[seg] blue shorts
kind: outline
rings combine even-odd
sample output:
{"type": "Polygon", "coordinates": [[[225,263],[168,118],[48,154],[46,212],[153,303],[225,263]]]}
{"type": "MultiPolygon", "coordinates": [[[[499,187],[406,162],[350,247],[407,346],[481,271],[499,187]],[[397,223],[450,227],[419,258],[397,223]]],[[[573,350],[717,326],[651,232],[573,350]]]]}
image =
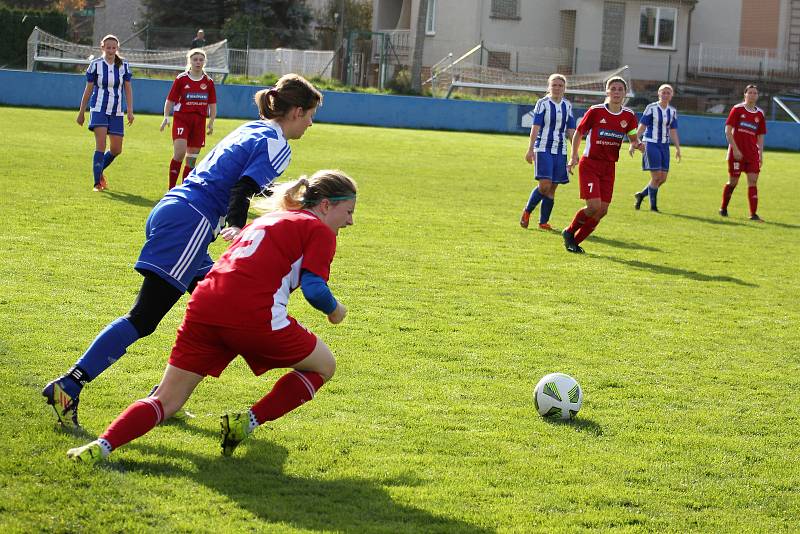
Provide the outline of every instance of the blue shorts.
{"type": "Polygon", "coordinates": [[[180,198],[164,198],[152,210],[146,222],[146,240],[134,268],[138,271],[149,271],[158,275],[184,293],[194,278],[203,277],[210,271],[213,263],[207,251],[208,246],[215,238],[211,224],[200,212],[180,198]]]}
{"type": "Polygon", "coordinates": [[[108,128],[108,134],[111,135],[124,136],[124,117],[122,116],[110,115],[100,112],[91,111],[88,129],[93,131],[97,127],[104,127],[108,128]]]}
{"type": "Polygon", "coordinates": [[[642,159],[642,169],[646,171],[668,171],[670,156],[669,151],[670,145],[666,143],[645,142],[645,147],[642,159]]]}
{"type": "Polygon", "coordinates": [[[536,180],[545,179],[551,180],[554,184],[564,184],[569,183],[566,161],[566,156],[561,154],[554,154],[543,152],[536,152],[535,176],[536,180]]]}

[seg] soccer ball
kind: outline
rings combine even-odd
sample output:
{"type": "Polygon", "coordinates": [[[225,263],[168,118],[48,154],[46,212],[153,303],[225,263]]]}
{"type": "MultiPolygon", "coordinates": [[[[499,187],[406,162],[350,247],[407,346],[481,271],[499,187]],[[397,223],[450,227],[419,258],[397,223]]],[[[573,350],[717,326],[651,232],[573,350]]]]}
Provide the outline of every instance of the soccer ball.
{"type": "Polygon", "coordinates": [[[545,417],[566,420],[573,419],[580,409],[583,401],[583,392],[577,381],[570,376],[562,373],[552,373],[543,377],[536,385],[534,391],[534,403],[539,414],[545,417]]]}

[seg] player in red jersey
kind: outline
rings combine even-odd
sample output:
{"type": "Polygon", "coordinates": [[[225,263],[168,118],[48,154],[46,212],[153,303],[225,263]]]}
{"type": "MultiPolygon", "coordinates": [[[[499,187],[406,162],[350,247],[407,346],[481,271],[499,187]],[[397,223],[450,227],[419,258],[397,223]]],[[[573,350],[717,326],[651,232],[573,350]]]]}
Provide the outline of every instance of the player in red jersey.
{"type": "Polygon", "coordinates": [[[757,192],[757,182],[763,160],[764,137],[766,133],[766,121],[763,111],[755,105],[759,95],[757,85],[746,85],[744,93],[744,102],[734,105],[730,112],[725,127],[725,134],[729,144],[727,155],[729,178],[723,189],[722,204],[718,214],[725,217],[729,216],[727,209],[733,191],[737,185],[742,172],[746,173],[748,185],[748,196],[750,212],[750,220],[764,222],[757,214],[758,197],[757,192]]]}
{"type": "Polygon", "coordinates": [[[567,251],[575,253],[583,253],[580,243],[590,235],[607,211],[612,198],[615,175],[615,166],[623,140],[627,136],[634,148],[640,149],[641,145],[636,134],[638,125],[636,116],[633,111],[622,106],[627,90],[627,83],[622,77],[613,77],[606,81],[606,100],[604,104],[592,106],[582,118],[573,136],[571,161],[568,165],[569,172],[577,163],[579,171],[580,197],[586,201],[586,207],[578,210],[571,224],[561,232],[567,251]],[[578,154],[583,134],[587,136],[587,143],[583,156],[578,164],[578,154]]]}
{"type": "Polygon", "coordinates": [[[347,309],[334,298],[327,284],[339,229],[352,225],[357,191],[355,182],[341,171],[319,171],[312,176],[278,186],[271,198],[277,210],[257,219],[240,234],[193,293],[161,382],[153,394],[132,404],[112,422],[99,439],[66,453],[74,460],[94,463],[104,458],[113,450],[143,435],[180,409],[205,376],[218,376],[237,355],[241,354],[256,376],[275,368],[293,368],[276,382],[271,391],[244,413],[228,413],[221,417],[222,451],[227,457],[259,424],[274,420],[312,399],[321,386],[333,376],[337,362],[326,344],[288,315],[287,308],[290,292],[299,287],[310,304],[326,314],[331,323],[338,324],[346,317],[347,309]]]}
{"type": "Polygon", "coordinates": [[[164,105],[164,117],[159,130],[163,131],[170,123],[169,115],[174,109],[172,130],[173,146],[173,155],[169,167],[169,189],[173,188],[177,183],[184,157],[186,157],[182,178],[186,178],[195,165],[201,149],[205,144],[205,134],[212,134],[217,111],[215,86],[213,81],[205,72],[206,52],[198,48],[188,51],[186,71],[176,77],[164,105]],[[210,118],[206,128],[206,117],[210,118]]]}

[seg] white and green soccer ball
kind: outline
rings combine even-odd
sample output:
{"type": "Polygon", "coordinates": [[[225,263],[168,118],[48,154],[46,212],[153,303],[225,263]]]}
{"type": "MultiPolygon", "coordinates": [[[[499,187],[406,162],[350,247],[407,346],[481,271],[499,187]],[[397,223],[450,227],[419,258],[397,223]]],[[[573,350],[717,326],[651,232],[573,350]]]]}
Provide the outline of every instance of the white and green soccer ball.
{"type": "Polygon", "coordinates": [[[562,373],[552,373],[543,377],[537,384],[534,390],[534,403],[539,414],[544,417],[548,418],[568,420],[574,418],[582,406],[583,398],[583,391],[577,381],[569,375],[562,373]]]}

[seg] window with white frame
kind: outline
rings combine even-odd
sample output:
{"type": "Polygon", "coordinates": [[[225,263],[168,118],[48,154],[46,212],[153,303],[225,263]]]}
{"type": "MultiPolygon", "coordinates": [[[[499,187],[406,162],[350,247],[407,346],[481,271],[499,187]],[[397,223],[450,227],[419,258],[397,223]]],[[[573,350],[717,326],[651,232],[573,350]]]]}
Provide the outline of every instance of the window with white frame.
{"type": "Polygon", "coordinates": [[[427,0],[428,2],[426,21],[426,35],[435,35],[436,31],[435,27],[436,17],[436,0],[427,0]]]}
{"type": "Polygon", "coordinates": [[[675,49],[677,28],[677,9],[670,7],[662,7],[642,6],[640,13],[640,28],[639,47],[670,49],[675,49]]]}
{"type": "Polygon", "coordinates": [[[491,5],[491,18],[518,20],[520,19],[519,8],[519,0],[492,0],[491,5]]]}

